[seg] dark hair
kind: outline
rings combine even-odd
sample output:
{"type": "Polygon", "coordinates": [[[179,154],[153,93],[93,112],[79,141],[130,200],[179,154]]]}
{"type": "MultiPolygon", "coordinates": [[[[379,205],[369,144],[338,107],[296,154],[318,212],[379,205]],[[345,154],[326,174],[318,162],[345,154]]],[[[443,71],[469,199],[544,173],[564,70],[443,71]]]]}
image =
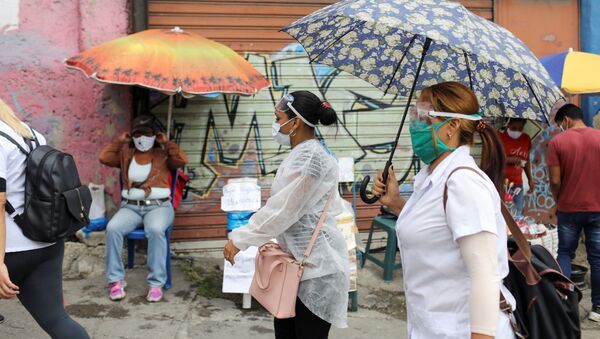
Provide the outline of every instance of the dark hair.
{"type": "MultiPolygon", "coordinates": [[[[334,109],[330,105],[329,103],[321,101],[316,95],[308,91],[296,91],[290,94],[295,98],[292,105],[306,120],[315,125],[319,123],[325,126],[337,124],[337,115],[334,109]]],[[[286,113],[290,119],[296,117],[295,113],[289,110],[286,113]]]]}
{"type": "MultiPolygon", "coordinates": [[[[487,175],[494,184],[499,193],[502,198],[505,162],[506,158],[502,144],[494,129],[483,122],[483,120],[475,121],[464,119],[460,119],[460,145],[473,145],[475,132],[479,133],[482,143],[481,162],[479,166],[487,175]]],[[[420,98],[430,103],[435,111],[449,112],[453,112],[471,115],[480,113],[480,106],[476,96],[469,88],[462,84],[457,82],[444,82],[423,89],[420,98]]]]}
{"type": "Polygon", "coordinates": [[[526,124],[527,120],[528,119],[520,118],[509,118],[507,122],[507,124],[514,123],[512,122],[522,123],[524,125],[526,124]]]}
{"type": "Polygon", "coordinates": [[[557,112],[554,119],[555,122],[559,123],[563,121],[565,117],[569,117],[570,119],[577,120],[583,120],[584,116],[583,111],[578,106],[569,103],[562,106],[557,112]]]}

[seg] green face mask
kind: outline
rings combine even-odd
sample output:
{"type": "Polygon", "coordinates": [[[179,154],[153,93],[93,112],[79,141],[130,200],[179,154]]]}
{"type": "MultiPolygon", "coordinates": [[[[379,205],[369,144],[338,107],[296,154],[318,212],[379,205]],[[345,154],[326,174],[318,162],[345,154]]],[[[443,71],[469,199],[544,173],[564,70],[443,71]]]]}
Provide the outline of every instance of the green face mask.
{"type": "Polygon", "coordinates": [[[413,151],[425,164],[429,164],[446,151],[452,151],[456,149],[447,146],[438,138],[438,129],[451,119],[447,120],[437,124],[430,125],[423,121],[416,121],[411,124],[409,129],[410,133],[413,151]],[[432,135],[432,128],[437,145],[437,149],[436,149],[432,135]]]}

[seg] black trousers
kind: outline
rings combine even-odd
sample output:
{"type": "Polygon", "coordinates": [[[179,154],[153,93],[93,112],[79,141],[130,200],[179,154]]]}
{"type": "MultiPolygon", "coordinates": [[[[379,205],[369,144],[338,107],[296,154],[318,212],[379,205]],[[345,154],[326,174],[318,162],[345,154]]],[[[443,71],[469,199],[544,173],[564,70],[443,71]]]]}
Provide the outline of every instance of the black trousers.
{"type": "Polygon", "coordinates": [[[62,274],[62,267],[64,252],[64,243],[61,241],[49,247],[27,251],[6,253],[5,262],[12,282],[19,287],[19,300],[42,328],[46,332],[53,338],[90,339],[84,328],[70,317],[66,312],[63,305],[62,274]]]}
{"type": "Polygon", "coordinates": [[[275,336],[276,339],[327,339],[331,325],[331,324],[315,315],[297,298],[295,310],[297,315],[294,318],[282,319],[275,318],[274,322],[275,336]]]}

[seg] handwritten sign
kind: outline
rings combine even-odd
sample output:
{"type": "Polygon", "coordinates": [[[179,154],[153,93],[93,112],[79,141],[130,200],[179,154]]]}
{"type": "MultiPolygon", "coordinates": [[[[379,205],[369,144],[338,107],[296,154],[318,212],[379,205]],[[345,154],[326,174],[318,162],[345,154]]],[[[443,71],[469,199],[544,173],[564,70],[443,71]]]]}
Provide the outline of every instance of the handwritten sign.
{"type": "Polygon", "coordinates": [[[221,199],[221,209],[226,212],[235,211],[257,211],[261,206],[261,190],[257,183],[256,179],[252,178],[243,178],[239,179],[235,179],[229,180],[227,185],[223,189],[223,195],[221,199]]]}

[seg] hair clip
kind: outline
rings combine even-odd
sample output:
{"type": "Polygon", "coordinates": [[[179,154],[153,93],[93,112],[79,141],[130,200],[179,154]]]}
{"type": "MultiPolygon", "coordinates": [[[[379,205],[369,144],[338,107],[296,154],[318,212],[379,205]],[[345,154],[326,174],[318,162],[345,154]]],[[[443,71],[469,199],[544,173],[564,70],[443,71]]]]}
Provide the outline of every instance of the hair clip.
{"type": "Polygon", "coordinates": [[[477,126],[476,128],[478,132],[479,132],[483,131],[486,127],[486,125],[484,121],[485,120],[479,120],[478,124],[477,122],[477,126]]]}
{"type": "Polygon", "coordinates": [[[322,106],[326,108],[331,108],[331,104],[328,102],[322,102],[322,106]]]}

